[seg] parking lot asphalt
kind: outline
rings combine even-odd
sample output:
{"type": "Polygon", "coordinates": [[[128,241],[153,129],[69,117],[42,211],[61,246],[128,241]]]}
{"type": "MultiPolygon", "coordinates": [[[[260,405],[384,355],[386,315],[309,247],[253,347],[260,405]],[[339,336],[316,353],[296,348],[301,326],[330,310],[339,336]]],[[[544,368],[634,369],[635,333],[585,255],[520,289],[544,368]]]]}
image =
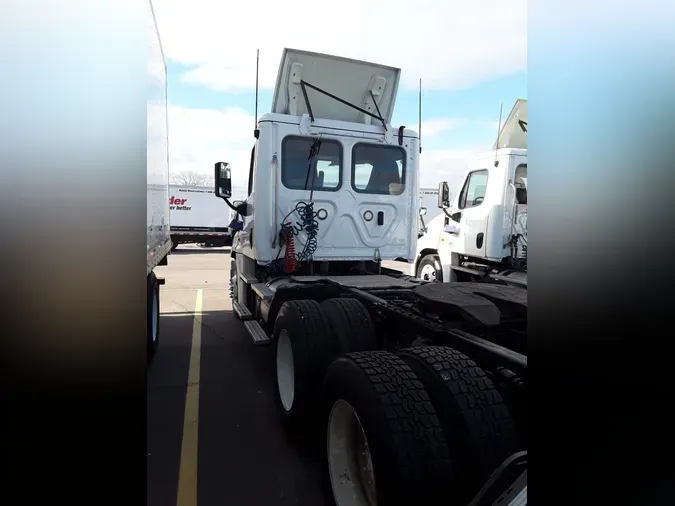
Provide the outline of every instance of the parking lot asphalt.
{"type": "MultiPolygon", "coordinates": [[[[307,505],[318,506],[329,504],[316,456],[307,454],[288,441],[277,420],[274,403],[274,364],[272,348],[254,346],[243,325],[232,312],[229,291],[229,248],[202,248],[191,245],[183,245],[170,255],[168,265],[156,269],[157,276],[166,280],[161,290],[160,346],[147,374],[147,506],[266,506],[307,505]]],[[[396,268],[397,263],[387,262],[388,266],[396,268]]]]}

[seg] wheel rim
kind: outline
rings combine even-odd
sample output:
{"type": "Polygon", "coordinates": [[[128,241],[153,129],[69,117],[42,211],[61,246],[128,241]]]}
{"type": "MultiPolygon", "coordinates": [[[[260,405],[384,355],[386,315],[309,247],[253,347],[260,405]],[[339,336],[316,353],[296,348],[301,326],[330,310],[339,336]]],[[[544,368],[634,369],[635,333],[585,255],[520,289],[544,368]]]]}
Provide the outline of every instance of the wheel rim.
{"type": "Polygon", "coordinates": [[[436,269],[433,265],[427,264],[422,267],[420,275],[420,278],[427,281],[435,281],[437,277],[437,273],[436,269]]]}
{"type": "Polygon", "coordinates": [[[377,506],[375,479],[369,445],[359,418],[350,404],[343,400],[337,400],[331,410],[328,426],[328,458],[330,479],[334,498],[337,506],[377,506]]]}
{"type": "Polygon", "coordinates": [[[151,337],[154,344],[157,340],[157,335],[159,315],[159,304],[158,295],[155,290],[153,293],[152,312],[152,325],[151,330],[152,334],[151,337]]]}
{"type": "Polygon", "coordinates": [[[277,372],[277,381],[279,394],[282,405],[285,411],[290,411],[292,407],[294,399],[294,386],[295,386],[293,353],[289,334],[286,329],[282,329],[277,340],[276,366],[277,372]]]}

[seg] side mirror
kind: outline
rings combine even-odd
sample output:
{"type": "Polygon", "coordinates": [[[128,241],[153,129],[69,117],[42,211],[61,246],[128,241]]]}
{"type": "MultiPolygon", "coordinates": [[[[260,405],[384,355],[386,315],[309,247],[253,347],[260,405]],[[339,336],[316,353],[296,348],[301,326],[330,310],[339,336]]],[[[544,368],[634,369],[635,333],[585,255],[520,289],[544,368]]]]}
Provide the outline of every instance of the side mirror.
{"type": "Polygon", "coordinates": [[[236,200],[232,202],[232,206],[236,209],[236,217],[234,218],[246,217],[250,216],[250,212],[251,208],[245,201],[241,200],[236,200]]]}
{"type": "Polygon", "coordinates": [[[227,199],[232,196],[231,170],[228,162],[217,162],[215,165],[215,191],[217,197],[227,199]]]}
{"type": "Polygon", "coordinates": [[[450,207],[450,194],[449,187],[447,182],[442,182],[439,184],[438,197],[438,208],[446,209],[450,207]]]}
{"type": "Polygon", "coordinates": [[[450,215],[450,219],[454,221],[459,223],[461,219],[461,212],[457,212],[450,215]]]}
{"type": "Polygon", "coordinates": [[[419,210],[419,215],[421,216],[425,216],[427,213],[427,208],[425,207],[420,207],[419,210]]]}

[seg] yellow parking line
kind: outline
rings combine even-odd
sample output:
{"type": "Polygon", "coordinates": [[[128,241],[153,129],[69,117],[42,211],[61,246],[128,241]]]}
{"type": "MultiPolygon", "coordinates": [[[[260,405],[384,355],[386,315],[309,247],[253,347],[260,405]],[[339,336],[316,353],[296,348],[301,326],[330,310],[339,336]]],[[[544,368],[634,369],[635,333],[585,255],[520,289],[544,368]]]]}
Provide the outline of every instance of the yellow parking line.
{"type": "Polygon", "coordinates": [[[182,442],[178,483],[177,506],[197,506],[197,475],[198,453],[198,427],[201,336],[202,289],[198,289],[195,304],[191,350],[185,406],[182,442]]]}

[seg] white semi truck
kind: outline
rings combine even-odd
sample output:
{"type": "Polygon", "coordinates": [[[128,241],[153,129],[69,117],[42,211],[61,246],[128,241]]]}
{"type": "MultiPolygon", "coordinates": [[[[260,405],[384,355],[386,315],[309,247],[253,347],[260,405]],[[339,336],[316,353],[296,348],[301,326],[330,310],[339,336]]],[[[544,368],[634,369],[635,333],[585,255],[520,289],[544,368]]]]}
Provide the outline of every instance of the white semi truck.
{"type": "Polygon", "coordinates": [[[159,265],[166,265],[171,246],[169,200],[169,171],[166,84],[166,67],[151,0],[148,2],[149,57],[148,62],[148,88],[149,92],[147,112],[148,116],[147,147],[147,281],[147,358],[149,363],[153,359],[159,343],[160,301],[160,286],[165,283],[155,275],[154,269],[159,265]]]}
{"type": "Polygon", "coordinates": [[[433,284],[383,267],[382,260],[414,259],[418,232],[420,142],[416,131],[390,125],[400,77],[400,69],[327,55],[287,49],[283,51],[271,111],[258,119],[249,178],[249,194],[243,202],[231,203],[231,168],[226,162],[215,163],[216,194],[235,208],[242,219],[231,250],[231,305],[255,344],[274,347],[276,404],[281,422],[289,435],[326,447],[326,468],[336,506],[424,504],[485,506],[527,504],[526,330],[527,326],[527,292],[498,283],[433,284]]]}
{"type": "Polygon", "coordinates": [[[228,207],[222,200],[214,198],[214,192],[212,188],[170,185],[169,204],[171,219],[171,233],[172,249],[175,250],[180,244],[189,243],[202,243],[208,246],[225,246],[231,244],[231,233],[229,228],[228,207]]]}
{"type": "Polygon", "coordinates": [[[475,159],[466,172],[461,188],[457,189],[456,197],[451,201],[447,182],[440,183],[437,207],[444,213],[428,222],[426,233],[417,241],[417,253],[411,268],[411,275],[429,281],[449,282],[482,280],[486,278],[502,281],[514,286],[527,287],[527,100],[519,99],[508,116],[491,151],[475,159]]]}

